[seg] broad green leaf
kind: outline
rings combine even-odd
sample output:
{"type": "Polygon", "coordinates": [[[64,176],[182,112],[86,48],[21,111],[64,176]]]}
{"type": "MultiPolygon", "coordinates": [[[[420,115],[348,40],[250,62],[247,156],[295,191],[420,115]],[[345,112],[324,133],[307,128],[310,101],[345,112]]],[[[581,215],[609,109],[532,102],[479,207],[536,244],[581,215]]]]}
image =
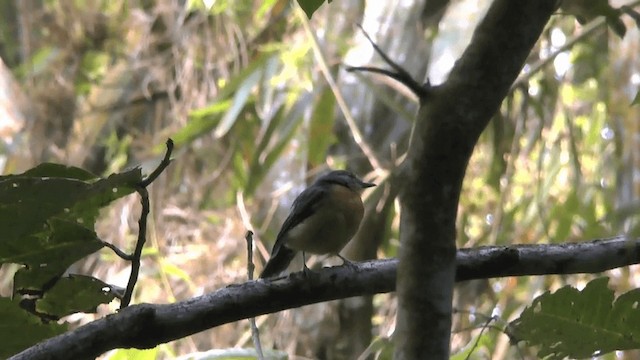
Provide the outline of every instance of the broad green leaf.
{"type": "Polygon", "coordinates": [[[235,123],[244,108],[245,108],[254,89],[261,80],[263,73],[261,69],[257,69],[256,71],[250,74],[240,86],[235,93],[232,102],[232,104],[219,123],[214,132],[214,137],[219,138],[227,134],[227,133],[235,123]]]}
{"type": "Polygon", "coordinates": [[[283,133],[274,138],[273,144],[264,154],[257,153],[261,160],[259,164],[254,168],[250,175],[249,181],[246,187],[246,193],[251,195],[267,173],[274,165],[290,143],[298,127],[302,122],[302,118],[294,119],[293,126],[283,129],[283,133]]]}
{"type": "Polygon", "coordinates": [[[302,117],[299,117],[295,119],[294,118],[292,126],[285,130],[285,131],[281,136],[276,138],[275,144],[271,147],[271,151],[267,152],[264,161],[264,166],[270,169],[276,162],[288,145],[295,134],[298,127],[302,122],[302,117]]]}
{"type": "Polygon", "coordinates": [[[16,292],[31,291],[42,289],[48,283],[57,279],[70,265],[103,247],[95,232],[73,222],[57,219],[51,219],[47,226],[47,230],[42,233],[26,237],[23,241],[19,241],[11,245],[12,252],[1,258],[0,263],[9,263],[26,264],[30,266],[22,268],[16,272],[14,280],[14,288],[16,292]]]}
{"type": "Polygon", "coordinates": [[[268,122],[251,157],[251,162],[249,166],[249,177],[245,189],[246,195],[251,195],[267,174],[273,164],[272,162],[266,162],[274,156],[279,157],[283,150],[281,144],[286,136],[281,134],[287,130],[286,121],[290,114],[289,109],[285,106],[281,106],[278,110],[268,122]]]}
{"type": "Polygon", "coordinates": [[[195,288],[195,285],[188,272],[178,266],[167,261],[161,261],[161,270],[169,275],[170,275],[182,280],[190,286],[195,288]]]}
{"type": "MultiPolygon", "coordinates": [[[[225,99],[213,103],[203,108],[191,112],[189,116],[189,121],[186,126],[172,136],[175,145],[182,145],[190,142],[208,133],[218,125],[222,116],[229,108],[232,102],[231,99],[225,99]]],[[[164,144],[157,148],[164,148],[164,144]]]]}
{"type": "Polygon", "coordinates": [[[582,291],[566,286],[552,294],[547,292],[535,299],[532,304],[523,311],[519,318],[510,323],[511,333],[517,341],[525,341],[528,345],[539,347],[539,357],[547,359],[580,358],[588,358],[596,354],[602,354],[618,350],[640,349],[640,309],[636,308],[640,300],[640,289],[633,290],[622,295],[614,302],[614,294],[607,286],[608,278],[604,277],[590,281],[582,291]]]}
{"type": "Polygon", "coordinates": [[[0,258],[18,255],[12,249],[27,235],[40,233],[46,230],[46,219],[58,215],[63,216],[70,213],[72,208],[79,200],[82,194],[90,188],[90,184],[79,180],[66,178],[28,177],[15,176],[17,177],[0,177],[0,227],[3,231],[3,236],[0,242],[0,258]]]}
{"type": "Polygon", "coordinates": [[[336,137],[333,130],[335,119],[335,97],[333,93],[329,88],[325,88],[320,95],[315,104],[311,119],[309,133],[308,158],[311,168],[324,163],[329,146],[336,142],[336,137]]]}
{"type": "MultiPolygon", "coordinates": [[[[246,98],[242,101],[244,97],[250,95],[252,88],[249,83],[256,80],[246,81],[251,77],[261,73],[267,62],[274,58],[272,50],[262,53],[245,68],[227,83],[223,85],[215,99],[206,107],[192,111],[189,116],[190,121],[185,127],[172,136],[175,144],[180,145],[188,143],[208,133],[215,128],[216,136],[222,136],[229,130],[236,120],[239,113],[247,102],[246,98]],[[244,89],[240,95],[238,93],[243,87],[244,89]]],[[[158,147],[158,152],[162,147],[158,147]]],[[[258,81],[261,79],[258,75],[258,81]]]]}
{"type": "MultiPolygon", "coordinates": [[[[134,186],[142,180],[140,168],[112,175],[105,179],[93,180],[92,175],[77,168],[68,168],[68,173],[64,172],[65,167],[49,164],[45,164],[19,175],[0,176],[0,227],[3,231],[3,236],[0,242],[0,259],[23,255],[15,252],[16,247],[26,248],[19,242],[36,243],[41,239],[47,238],[46,232],[50,230],[47,224],[48,219],[54,217],[78,223],[92,230],[100,209],[116,199],[134,192],[134,186]]],[[[25,251],[35,251],[32,247],[25,251]]]]}
{"type": "Polygon", "coordinates": [[[59,279],[53,287],[45,293],[42,299],[36,301],[36,312],[59,318],[78,312],[95,313],[99,304],[107,304],[113,300],[116,296],[110,291],[110,286],[98,279],[89,276],[75,275],[70,276],[59,279]]]}
{"type": "Polygon", "coordinates": [[[45,339],[64,333],[67,329],[66,324],[58,324],[54,322],[44,323],[38,318],[33,316],[26,311],[19,307],[19,300],[12,300],[8,298],[0,297],[0,331],[0,339],[2,339],[2,346],[0,346],[0,358],[5,359],[45,339]]]}
{"type": "Polygon", "coordinates": [[[87,227],[92,228],[99,214],[100,209],[106,206],[115,200],[128,195],[134,192],[136,187],[142,180],[142,169],[137,167],[120,173],[116,173],[92,183],[88,190],[72,208],[68,217],[77,221],[87,227]]]}

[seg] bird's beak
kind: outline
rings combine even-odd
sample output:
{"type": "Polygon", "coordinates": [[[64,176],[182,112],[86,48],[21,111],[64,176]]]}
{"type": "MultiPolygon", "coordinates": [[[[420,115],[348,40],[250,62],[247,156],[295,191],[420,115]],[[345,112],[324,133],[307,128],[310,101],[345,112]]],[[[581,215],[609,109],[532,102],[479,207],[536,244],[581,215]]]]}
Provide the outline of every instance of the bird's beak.
{"type": "Polygon", "coordinates": [[[361,181],[361,184],[359,184],[363,187],[361,188],[367,188],[376,186],[376,184],[374,183],[370,183],[361,181]]]}

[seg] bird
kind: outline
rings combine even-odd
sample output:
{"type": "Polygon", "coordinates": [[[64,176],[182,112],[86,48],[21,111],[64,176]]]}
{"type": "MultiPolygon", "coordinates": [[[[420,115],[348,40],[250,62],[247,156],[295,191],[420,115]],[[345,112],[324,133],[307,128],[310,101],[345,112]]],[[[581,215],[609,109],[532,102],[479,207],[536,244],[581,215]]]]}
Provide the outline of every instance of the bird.
{"type": "Polygon", "coordinates": [[[343,170],[333,170],[321,176],[310,186],[297,196],[292,205],[291,210],[278,233],[269,259],[259,278],[265,279],[275,277],[285,271],[297,253],[302,251],[303,257],[303,269],[306,273],[308,269],[305,262],[305,253],[309,253],[321,255],[328,254],[335,255],[341,258],[346,265],[351,263],[339,254],[342,249],[357,232],[364,213],[364,207],[359,193],[364,189],[377,185],[373,183],[365,182],[349,171],[343,170]]]}

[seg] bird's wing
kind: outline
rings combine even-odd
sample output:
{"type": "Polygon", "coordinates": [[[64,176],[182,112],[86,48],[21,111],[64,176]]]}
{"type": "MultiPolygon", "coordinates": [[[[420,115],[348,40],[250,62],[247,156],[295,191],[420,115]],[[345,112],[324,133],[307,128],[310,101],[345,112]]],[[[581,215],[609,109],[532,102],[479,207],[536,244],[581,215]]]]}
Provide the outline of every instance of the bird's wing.
{"type": "Polygon", "coordinates": [[[324,187],[312,186],[303,191],[294,201],[292,208],[288,216],[284,222],[277,236],[272,253],[273,255],[282,245],[286,233],[304,221],[316,212],[319,206],[321,205],[328,193],[324,187]]]}

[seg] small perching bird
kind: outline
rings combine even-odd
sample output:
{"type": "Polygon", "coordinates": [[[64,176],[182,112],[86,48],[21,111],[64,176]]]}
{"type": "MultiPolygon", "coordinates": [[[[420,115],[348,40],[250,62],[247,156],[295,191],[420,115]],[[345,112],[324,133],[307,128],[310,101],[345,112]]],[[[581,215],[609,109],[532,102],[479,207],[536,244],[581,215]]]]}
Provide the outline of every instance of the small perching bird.
{"type": "Polygon", "coordinates": [[[335,255],[347,262],[339,253],[342,249],[357,232],[364,213],[364,208],[360,195],[361,190],[376,185],[362,181],[351,172],[343,170],[336,170],[321,176],[295,199],[290,213],[284,222],[277,236],[270,258],[259,278],[268,278],[276,276],[285,271],[299,250],[303,253],[303,264],[306,252],[320,255],[328,254],[335,255]]]}

